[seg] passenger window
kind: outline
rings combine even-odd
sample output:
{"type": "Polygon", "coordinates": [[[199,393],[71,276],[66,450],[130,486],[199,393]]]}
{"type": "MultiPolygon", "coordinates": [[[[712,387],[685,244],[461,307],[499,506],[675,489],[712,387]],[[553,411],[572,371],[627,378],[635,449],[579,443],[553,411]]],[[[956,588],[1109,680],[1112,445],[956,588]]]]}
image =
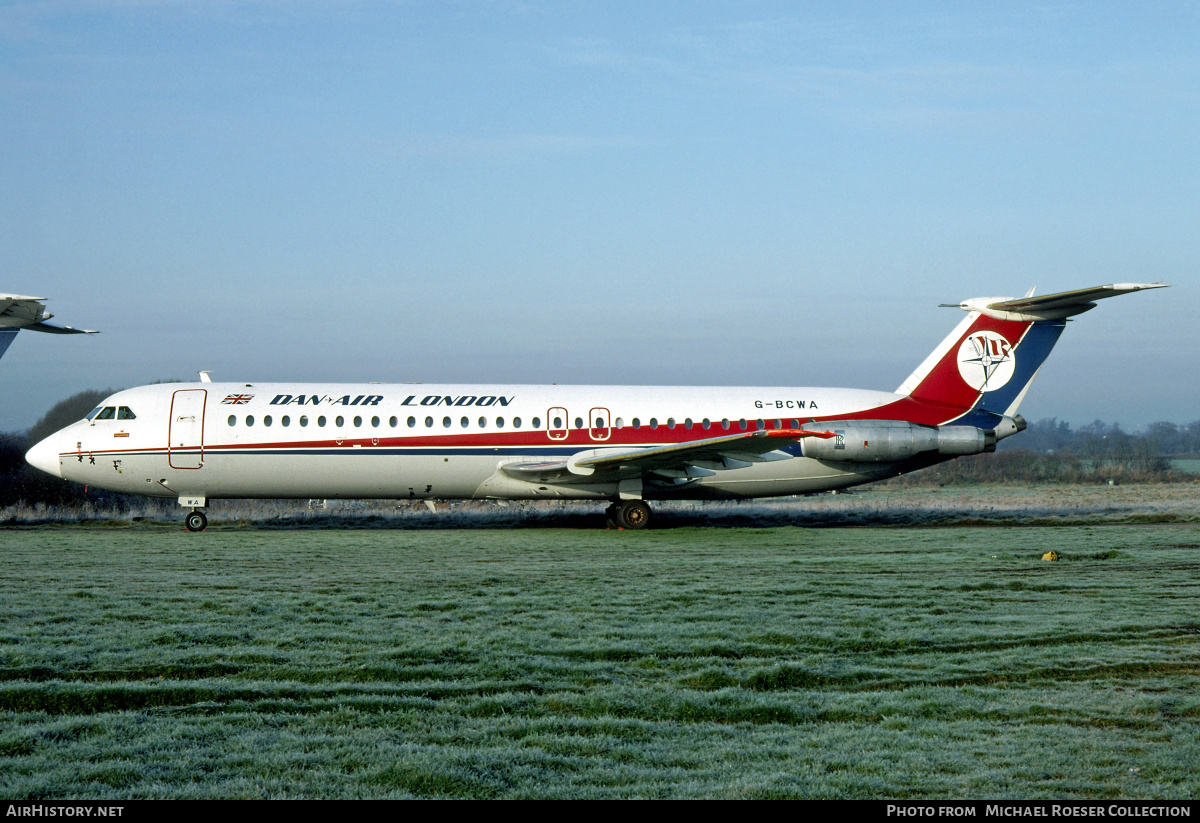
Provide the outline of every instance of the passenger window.
{"type": "Polygon", "coordinates": [[[443,428],[450,428],[452,424],[451,418],[447,416],[443,418],[443,428]]]}
{"type": "Polygon", "coordinates": [[[425,424],[427,428],[432,428],[434,424],[434,419],[430,416],[425,417],[425,424]]]}
{"type": "Polygon", "coordinates": [[[632,419],[632,426],[634,430],[640,429],[641,426],[640,419],[636,417],[632,419]]]}
{"type": "Polygon", "coordinates": [[[539,417],[534,417],[531,422],[534,428],[540,428],[541,423],[539,417]]]}
{"type": "Polygon", "coordinates": [[[301,427],[305,427],[308,425],[309,419],[306,415],[302,415],[299,419],[299,424],[301,427]]]}
{"type": "Polygon", "coordinates": [[[236,416],[231,414],[228,418],[228,426],[232,427],[236,425],[236,416]]]}
{"type": "Polygon", "coordinates": [[[478,424],[481,429],[486,428],[486,417],[482,416],[478,419],[478,424]]]}
{"type": "Polygon", "coordinates": [[[357,428],[362,426],[362,420],[361,416],[355,416],[353,419],[353,425],[357,428]]]}
{"type": "Polygon", "coordinates": [[[254,425],[255,419],[253,415],[246,415],[246,426],[251,427],[254,425]]]}
{"type": "Polygon", "coordinates": [[[271,415],[265,415],[263,419],[263,425],[268,427],[272,425],[273,419],[271,415]]]}
{"type": "Polygon", "coordinates": [[[723,430],[730,430],[730,421],[727,419],[722,419],[721,424],[723,430]]]}
{"type": "Polygon", "coordinates": [[[398,425],[398,419],[395,415],[389,418],[389,424],[391,428],[396,428],[398,425]]]}
{"type": "Polygon", "coordinates": [[[416,423],[416,419],[411,416],[407,418],[407,427],[411,428],[415,427],[416,423]]]}
{"type": "Polygon", "coordinates": [[[584,428],[584,422],[582,418],[577,417],[575,420],[575,428],[578,430],[584,428]]]}
{"type": "Polygon", "coordinates": [[[709,430],[711,427],[711,420],[705,417],[702,421],[702,428],[705,430],[709,430]]]}
{"type": "Polygon", "coordinates": [[[512,421],[513,428],[520,428],[521,424],[521,417],[514,417],[512,421]]]}
{"type": "Polygon", "coordinates": [[[746,430],[748,426],[746,419],[740,419],[738,425],[741,430],[746,430]]]}
{"type": "Polygon", "coordinates": [[[650,418],[649,426],[652,430],[656,430],[658,426],[657,418],[650,418]]]}
{"type": "Polygon", "coordinates": [[[344,417],[339,415],[335,419],[335,425],[340,428],[344,426],[344,417]]]}
{"type": "Polygon", "coordinates": [[[674,418],[669,418],[667,422],[667,428],[671,430],[675,429],[675,422],[674,418]]]}
{"type": "Polygon", "coordinates": [[[371,426],[377,428],[380,424],[380,418],[374,415],[371,420],[371,426]]]}
{"type": "Polygon", "coordinates": [[[467,416],[463,416],[460,421],[461,427],[465,429],[469,427],[469,420],[467,416]]]}
{"type": "Polygon", "coordinates": [[[684,425],[687,430],[691,430],[693,427],[693,422],[691,418],[686,418],[684,424],[684,425]]]}
{"type": "Polygon", "coordinates": [[[325,416],[318,416],[317,423],[318,427],[325,427],[327,421],[325,416]]]}
{"type": "Polygon", "coordinates": [[[281,419],[281,425],[285,427],[290,426],[290,416],[284,415],[281,419]]]}
{"type": "Polygon", "coordinates": [[[503,428],[505,423],[503,416],[496,419],[496,424],[497,428],[503,428]]]}

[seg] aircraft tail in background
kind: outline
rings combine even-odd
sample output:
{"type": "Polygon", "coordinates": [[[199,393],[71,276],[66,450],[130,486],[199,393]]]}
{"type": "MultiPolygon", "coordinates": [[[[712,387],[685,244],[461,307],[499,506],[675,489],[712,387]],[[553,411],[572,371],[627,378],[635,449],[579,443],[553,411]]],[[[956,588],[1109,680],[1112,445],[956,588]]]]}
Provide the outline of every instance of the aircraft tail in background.
{"type": "Polygon", "coordinates": [[[94,330],[75,329],[69,326],[58,326],[44,322],[54,316],[45,311],[44,298],[4,294],[0,294],[0,358],[21,329],[58,334],[96,334],[94,330]]]}

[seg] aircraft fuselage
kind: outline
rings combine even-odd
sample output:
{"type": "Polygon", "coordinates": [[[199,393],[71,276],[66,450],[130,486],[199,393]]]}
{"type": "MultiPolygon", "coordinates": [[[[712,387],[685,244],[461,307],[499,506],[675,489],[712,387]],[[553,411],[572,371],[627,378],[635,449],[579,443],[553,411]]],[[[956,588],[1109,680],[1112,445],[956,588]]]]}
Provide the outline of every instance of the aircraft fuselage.
{"type": "MultiPolygon", "coordinates": [[[[61,477],[100,488],[158,497],[245,498],[543,498],[608,499],[618,494],[619,478],[582,475],[549,485],[507,475],[500,466],[567,458],[582,451],[627,451],[753,431],[789,429],[889,406],[903,399],[891,393],[841,389],[415,385],[411,384],[249,384],[196,383],[155,385],[118,392],[100,406],[114,413],[77,422],[55,434],[53,460],[61,477]]],[[[641,496],[647,499],[735,498],[794,494],[848,486],[888,475],[891,464],[849,465],[804,458],[796,448],[795,459],[760,462],[679,483],[646,484],[641,496]]]]}

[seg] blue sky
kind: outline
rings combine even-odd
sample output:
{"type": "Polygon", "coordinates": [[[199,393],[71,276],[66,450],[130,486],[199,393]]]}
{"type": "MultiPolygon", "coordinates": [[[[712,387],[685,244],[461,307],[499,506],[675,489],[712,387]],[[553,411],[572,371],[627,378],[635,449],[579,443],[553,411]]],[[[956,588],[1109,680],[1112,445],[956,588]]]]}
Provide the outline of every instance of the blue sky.
{"type": "Polygon", "coordinates": [[[45,296],[60,322],[104,331],[90,338],[21,334],[0,363],[0,432],[27,428],[56,401],[85,388],[124,387],[212,370],[217,380],[522,382],[896,387],[960,318],[937,303],[1128,281],[1168,281],[1173,289],[1112,299],[1070,325],[1021,409],[1027,417],[1139,424],[1200,419],[1195,373],[1200,211],[1200,10],[1196,3],[346,2],[99,0],[0,3],[0,292],[45,296]]]}

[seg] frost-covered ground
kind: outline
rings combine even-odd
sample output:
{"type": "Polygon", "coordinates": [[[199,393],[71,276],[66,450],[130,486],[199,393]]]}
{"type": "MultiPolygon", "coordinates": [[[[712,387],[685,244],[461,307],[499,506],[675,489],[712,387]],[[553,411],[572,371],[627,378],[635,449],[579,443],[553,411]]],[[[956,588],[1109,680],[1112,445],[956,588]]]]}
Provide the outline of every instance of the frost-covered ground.
{"type": "MultiPolygon", "coordinates": [[[[1200,483],[1128,485],[1033,485],[980,484],[935,488],[872,486],[840,493],[738,502],[654,502],[657,527],[705,526],[722,527],[989,524],[1069,524],[1092,523],[1189,522],[1200,520],[1200,483]]],[[[602,502],[438,501],[433,512],[424,503],[405,501],[298,501],[214,500],[208,511],[211,527],[406,528],[498,528],[531,527],[594,528],[603,524],[602,502]]],[[[61,508],[41,506],[0,508],[0,526],[23,526],[47,523],[182,522],[184,510],[170,502],[148,500],[129,507],[96,506],[61,508]]]]}

